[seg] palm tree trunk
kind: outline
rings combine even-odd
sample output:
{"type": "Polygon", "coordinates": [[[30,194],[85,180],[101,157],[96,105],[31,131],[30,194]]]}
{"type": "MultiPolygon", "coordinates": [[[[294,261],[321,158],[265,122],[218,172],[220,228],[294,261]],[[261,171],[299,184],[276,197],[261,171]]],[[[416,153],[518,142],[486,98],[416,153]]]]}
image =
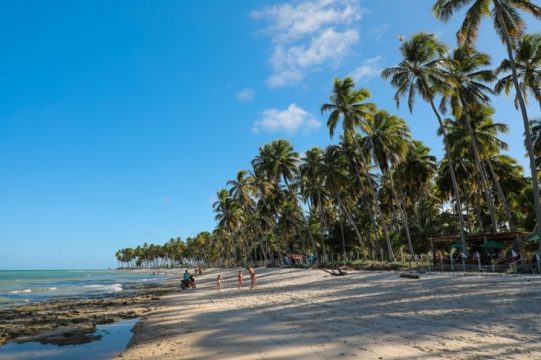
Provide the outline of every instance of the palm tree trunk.
{"type": "Polygon", "coordinates": [[[344,264],[346,259],[346,254],[345,239],[344,232],[343,219],[341,219],[340,222],[341,237],[342,243],[342,247],[344,258],[344,264]]]}
{"type": "Polygon", "coordinates": [[[471,194],[468,192],[465,196],[464,202],[465,202],[466,219],[467,226],[469,233],[472,233],[472,226],[470,216],[470,202],[471,194]]]}
{"type": "MultiPolygon", "coordinates": [[[[302,219],[301,221],[305,223],[308,233],[313,250],[314,252],[315,250],[315,241],[310,227],[310,223],[308,219],[304,216],[304,212],[302,212],[301,217],[302,215],[302,219]]],[[[304,253],[307,254],[306,246],[305,245],[304,253]]],[[[309,210],[311,206],[309,202],[309,210]]]]}
{"type": "Polygon", "coordinates": [[[309,236],[312,248],[312,251],[315,252],[316,248],[315,240],[312,233],[310,226],[310,223],[308,219],[305,219],[306,224],[308,231],[309,236]]]}
{"type": "Polygon", "coordinates": [[[325,238],[325,232],[327,229],[326,223],[324,217],[323,209],[322,205],[321,196],[320,192],[318,190],[318,195],[319,211],[321,224],[320,229],[322,241],[321,245],[324,259],[326,262],[325,238]]]}
{"type": "Polygon", "coordinates": [[[508,220],[509,225],[509,229],[512,231],[514,230],[514,226],[513,221],[511,214],[510,207],[509,209],[509,204],[497,177],[491,163],[490,159],[489,158],[486,162],[488,166],[492,178],[495,184],[500,198],[503,204],[505,213],[508,220]]]}
{"type": "MultiPolygon", "coordinates": [[[[505,38],[505,42],[510,62],[513,80],[518,99],[525,129],[526,145],[529,158],[534,200],[534,206],[536,218],[536,228],[538,236],[541,237],[541,209],[539,192],[539,188],[535,158],[532,141],[531,131],[524,98],[519,84],[510,36],[506,27],[503,25],[503,31],[505,38]]],[[[499,0],[494,0],[497,18],[501,24],[505,24],[501,9],[501,5],[499,0]]],[[[541,251],[541,241],[539,241],[539,251],[541,251]]]]}
{"type": "Polygon", "coordinates": [[[477,187],[475,191],[476,199],[476,209],[477,221],[478,229],[480,233],[484,232],[483,220],[482,219],[481,200],[481,196],[479,193],[479,187],[477,187]]]}
{"type": "Polygon", "coordinates": [[[460,235],[462,247],[464,254],[467,255],[467,251],[464,230],[464,220],[462,214],[462,209],[459,191],[454,169],[453,162],[451,156],[449,142],[448,144],[447,132],[444,126],[440,115],[436,108],[432,99],[430,99],[430,104],[436,116],[444,138],[444,143],[448,161],[451,178],[453,186],[455,201],[458,212],[459,223],[460,231],[460,235]]]}
{"type": "MultiPolygon", "coordinates": [[[[339,206],[345,214],[352,226],[353,227],[358,239],[361,246],[361,247],[365,247],[360,233],[358,228],[353,219],[352,216],[348,210],[344,205],[342,202],[338,193],[336,193],[336,195],[338,202],[339,206]]],[[[343,245],[344,255],[345,257],[345,242],[343,245]]]]}
{"type": "Polygon", "coordinates": [[[466,120],[468,132],[472,139],[472,148],[476,165],[480,173],[481,180],[481,184],[485,194],[486,199],[488,204],[491,221],[492,229],[493,233],[497,233],[497,226],[495,216],[495,209],[493,200],[489,190],[487,178],[483,167],[482,166],[478,150],[477,144],[471,124],[468,117],[466,120]]]}
{"type": "MultiPolygon", "coordinates": [[[[359,153],[361,157],[361,161],[363,168],[363,170],[367,177],[368,187],[370,196],[374,201],[376,208],[376,213],[381,220],[381,224],[388,249],[389,259],[391,261],[395,261],[395,258],[390,239],[386,222],[384,218],[382,210],[377,198],[372,187],[370,183],[370,175],[369,170],[366,163],[363,151],[363,149],[355,137],[354,139],[359,149],[359,153]]],[[[358,177],[360,175],[356,174],[358,177]]]]}
{"type": "MultiPolygon", "coordinates": [[[[412,244],[410,233],[409,224],[407,213],[407,212],[404,208],[403,202],[403,198],[399,198],[397,197],[395,189],[393,176],[391,171],[389,171],[390,178],[391,184],[391,189],[393,197],[397,200],[399,207],[400,212],[402,217],[405,228],[408,245],[409,251],[412,256],[414,255],[414,250],[412,244]]],[[[400,183],[400,179],[397,170],[397,179],[400,183]]]]}

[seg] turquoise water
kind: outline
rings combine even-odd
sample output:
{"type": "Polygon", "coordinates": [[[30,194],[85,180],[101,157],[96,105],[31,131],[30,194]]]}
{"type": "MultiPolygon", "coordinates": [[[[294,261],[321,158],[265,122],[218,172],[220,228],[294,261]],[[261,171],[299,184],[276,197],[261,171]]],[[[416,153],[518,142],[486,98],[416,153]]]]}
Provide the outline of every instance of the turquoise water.
{"type": "Polygon", "coordinates": [[[95,335],[102,335],[101,340],[79,345],[58,346],[49,344],[45,345],[36,342],[23,344],[11,343],[0,348],[0,360],[42,360],[46,359],[57,360],[70,360],[74,359],[81,360],[111,359],[115,355],[126,348],[132,335],[131,331],[138,319],[131,319],[108,325],[98,325],[95,335]]]}
{"type": "Polygon", "coordinates": [[[105,270],[48,270],[44,271],[36,270],[22,271],[0,270],[0,307],[11,304],[32,302],[64,297],[84,297],[109,294],[127,291],[139,283],[158,281],[165,279],[164,275],[154,276],[150,273],[113,271],[105,270]]]}

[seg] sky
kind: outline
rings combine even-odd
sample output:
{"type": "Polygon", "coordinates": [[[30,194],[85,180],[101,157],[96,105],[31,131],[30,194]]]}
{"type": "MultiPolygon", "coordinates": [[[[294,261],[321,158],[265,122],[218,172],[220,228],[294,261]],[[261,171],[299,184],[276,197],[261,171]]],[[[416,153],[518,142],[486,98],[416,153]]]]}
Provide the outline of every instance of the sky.
{"type": "MultiPolygon", "coordinates": [[[[393,101],[394,89],[378,76],[381,69],[399,63],[399,39],[420,31],[432,32],[453,48],[461,14],[445,25],[431,14],[432,0],[316,0],[276,1],[258,0],[224,1],[220,0],[180,1],[175,0],[57,1],[22,0],[5,2],[0,16],[1,72],[0,91],[0,269],[82,269],[115,267],[115,250],[150,243],[162,244],[174,237],[186,238],[215,227],[212,205],[218,192],[239,170],[248,168],[259,146],[281,137],[290,140],[299,154],[314,146],[323,147],[338,139],[330,139],[320,107],[329,98],[333,79],[352,75],[358,86],[370,89],[375,104],[407,120],[414,138],[424,141],[440,159],[443,144],[436,134],[436,122],[427,105],[418,99],[412,115],[405,107],[397,109],[393,101]]],[[[510,146],[509,153],[526,166],[522,141],[523,124],[509,97],[494,98],[495,120],[509,124],[510,132],[502,137],[510,146]]],[[[483,22],[477,48],[490,54],[495,65],[504,58],[504,49],[488,21],[483,22]]],[[[541,32],[541,23],[527,17],[528,31],[541,32]]],[[[531,117],[540,116],[539,107],[532,101],[528,107],[531,117]]]]}

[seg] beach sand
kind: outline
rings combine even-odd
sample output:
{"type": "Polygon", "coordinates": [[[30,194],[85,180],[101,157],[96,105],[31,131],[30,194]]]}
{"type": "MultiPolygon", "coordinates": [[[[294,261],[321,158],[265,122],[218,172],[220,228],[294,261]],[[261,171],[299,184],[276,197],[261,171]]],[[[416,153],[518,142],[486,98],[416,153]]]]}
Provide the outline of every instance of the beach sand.
{"type": "Polygon", "coordinates": [[[121,359],[413,359],[541,359],[541,277],[524,275],[462,274],[439,273],[421,274],[419,280],[399,278],[398,272],[350,272],[347,276],[334,277],[320,270],[258,268],[258,289],[248,290],[249,279],[245,270],[245,287],[238,291],[236,287],[236,269],[212,269],[197,277],[198,287],[165,296],[156,303],[157,309],[146,315],[136,326],[128,349],[116,358],[121,359]],[[217,273],[223,276],[222,294],[216,293],[215,282],[217,273]]]}

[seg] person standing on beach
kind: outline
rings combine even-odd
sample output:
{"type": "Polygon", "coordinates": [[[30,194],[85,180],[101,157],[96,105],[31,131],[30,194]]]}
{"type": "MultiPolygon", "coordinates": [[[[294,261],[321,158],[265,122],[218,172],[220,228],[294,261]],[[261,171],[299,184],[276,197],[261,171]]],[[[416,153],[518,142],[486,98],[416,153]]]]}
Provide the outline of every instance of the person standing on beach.
{"type": "Polygon", "coordinates": [[[237,279],[238,289],[240,289],[243,284],[243,275],[242,270],[239,270],[238,272],[237,279]]]}
{"type": "Polygon", "coordinates": [[[218,275],[216,280],[216,284],[217,292],[219,293],[221,292],[221,288],[222,280],[221,275],[218,275]]]}
{"type": "Polygon", "coordinates": [[[248,269],[249,275],[250,273],[251,284],[250,289],[252,289],[256,287],[256,275],[255,271],[252,266],[249,266],[248,269]]]}

